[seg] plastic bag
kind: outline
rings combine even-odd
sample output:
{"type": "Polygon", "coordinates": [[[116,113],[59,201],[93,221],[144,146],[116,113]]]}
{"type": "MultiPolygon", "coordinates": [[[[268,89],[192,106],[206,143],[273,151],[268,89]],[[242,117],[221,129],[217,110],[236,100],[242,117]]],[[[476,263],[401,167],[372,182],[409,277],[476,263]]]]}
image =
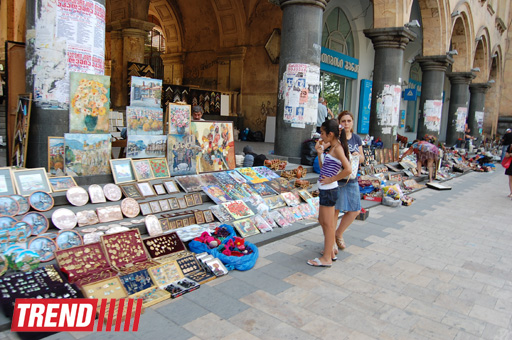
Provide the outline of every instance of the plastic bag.
{"type": "Polygon", "coordinates": [[[384,186],[383,189],[384,195],[392,198],[398,200],[396,199],[400,199],[403,195],[403,194],[399,186],[397,185],[394,185],[390,186],[384,186]]]}
{"type": "Polygon", "coordinates": [[[313,165],[316,157],[317,157],[317,152],[315,148],[316,142],[316,140],[312,139],[306,141],[302,143],[301,158],[301,164],[304,165],[313,165]]]}

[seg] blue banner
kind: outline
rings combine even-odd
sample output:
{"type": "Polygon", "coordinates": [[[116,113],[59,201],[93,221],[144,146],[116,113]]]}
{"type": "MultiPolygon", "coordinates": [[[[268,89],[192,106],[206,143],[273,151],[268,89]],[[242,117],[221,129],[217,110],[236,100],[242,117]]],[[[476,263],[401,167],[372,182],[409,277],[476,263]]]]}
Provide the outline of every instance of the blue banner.
{"type": "Polygon", "coordinates": [[[373,82],[371,80],[361,79],[360,94],[359,107],[358,118],[358,122],[357,133],[362,134],[369,134],[370,118],[371,104],[372,90],[372,86],[373,82]]]}
{"type": "Polygon", "coordinates": [[[407,88],[404,90],[404,94],[403,97],[405,101],[415,101],[417,97],[417,89],[415,88],[407,88]]]}
{"type": "Polygon", "coordinates": [[[358,59],[351,57],[329,49],[322,46],[321,51],[321,63],[320,67],[322,71],[326,71],[334,74],[353,79],[357,79],[358,75],[359,65],[358,59]]]}

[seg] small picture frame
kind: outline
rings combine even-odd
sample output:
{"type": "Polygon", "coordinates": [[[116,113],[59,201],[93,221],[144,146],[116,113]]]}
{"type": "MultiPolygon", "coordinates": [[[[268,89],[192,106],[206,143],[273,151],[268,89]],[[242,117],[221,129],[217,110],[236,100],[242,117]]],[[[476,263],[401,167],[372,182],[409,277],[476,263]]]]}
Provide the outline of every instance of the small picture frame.
{"type": "Polygon", "coordinates": [[[71,176],[61,176],[59,177],[50,177],[49,180],[51,186],[54,193],[55,192],[65,191],[68,189],[77,185],[73,177],[71,176]]]}
{"type": "Polygon", "coordinates": [[[180,209],[186,209],[187,207],[187,203],[185,197],[179,197],[178,199],[177,197],[178,204],[180,209]]]}
{"type": "Polygon", "coordinates": [[[16,194],[16,190],[13,177],[12,174],[11,168],[7,167],[4,167],[0,168],[0,195],[12,195],[16,194]]]}
{"type": "Polygon", "coordinates": [[[154,179],[153,173],[148,159],[140,159],[136,160],[132,159],[132,164],[133,168],[136,178],[137,181],[147,181],[149,180],[154,179]]]}
{"type": "Polygon", "coordinates": [[[168,199],[171,210],[176,210],[180,208],[177,198],[172,198],[168,199]]]}
{"type": "Polygon", "coordinates": [[[184,218],[183,220],[182,218],[183,227],[186,227],[190,225],[190,223],[189,218],[184,218]]]}
{"type": "Polygon", "coordinates": [[[191,207],[195,205],[194,197],[193,194],[188,194],[190,195],[185,195],[185,197],[186,203],[188,207],[191,207]]]}
{"type": "Polygon", "coordinates": [[[201,224],[205,223],[205,219],[202,211],[197,211],[194,213],[195,219],[197,224],[201,224]]]}
{"type": "Polygon", "coordinates": [[[132,166],[131,158],[127,158],[123,159],[110,159],[110,165],[115,184],[125,183],[132,182],[136,181],[136,179],[132,166]]]}
{"type": "Polygon", "coordinates": [[[132,184],[125,184],[119,185],[119,186],[125,197],[130,198],[136,199],[136,200],[145,198],[144,197],[135,183],[130,183],[132,184]]]}
{"type": "Polygon", "coordinates": [[[209,210],[205,210],[203,211],[202,212],[204,217],[205,223],[210,223],[214,222],[214,217],[211,211],[209,210]]]}
{"type": "Polygon", "coordinates": [[[202,198],[200,193],[194,193],[193,196],[194,197],[194,201],[195,205],[200,205],[204,202],[202,202],[202,198]]]}
{"type": "Polygon", "coordinates": [[[177,228],[176,220],[169,220],[169,229],[172,230],[177,228]]]}
{"type": "Polygon", "coordinates": [[[167,159],[163,157],[164,158],[153,158],[149,159],[149,164],[153,173],[154,178],[166,178],[170,177],[170,174],[168,166],[167,159]]]}
{"type": "Polygon", "coordinates": [[[180,191],[175,181],[173,180],[166,180],[168,181],[163,181],[163,184],[165,188],[169,194],[179,193],[180,191]]]}
{"type": "Polygon", "coordinates": [[[163,184],[159,183],[157,184],[153,184],[154,191],[155,191],[157,195],[163,195],[167,194],[167,193],[163,184]]]}
{"type": "Polygon", "coordinates": [[[214,259],[207,260],[205,263],[210,269],[216,277],[222,276],[228,274],[228,270],[227,269],[221,261],[217,258],[212,258],[214,259]]]}
{"type": "Polygon", "coordinates": [[[190,225],[195,224],[196,224],[196,221],[194,216],[191,216],[187,219],[189,219],[189,223],[190,225]]]}
{"type": "Polygon", "coordinates": [[[169,223],[168,218],[160,218],[159,221],[163,232],[169,231],[170,230],[170,226],[169,223]]]}
{"type": "Polygon", "coordinates": [[[23,196],[28,196],[36,191],[43,191],[49,193],[53,192],[52,191],[47,175],[45,168],[34,168],[30,169],[14,170],[13,172],[13,176],[17,192],[23,196]]]}
{"type": "Polygon", "coordinates": [[[141,193],[144,197],[151,197],[156,196],[156,194],[151,185],[149,182],[139,182],[141,183],[137,183],[137,185],[141,193]]]}
{"type": "Polygon", "coordinates": [[[173,221],[171,221],[176,223],[176,229],[178,229],[184,227],[183,222],[183,220],[178,220],[180,219],[173,221]]]}
{"type": "Polygon", "coordinates": [[[171,209],[169,203],[167,199],[162,199],[158,201],[160,205],[162,211],[170,211],[171,209]]]}
{"type": "Polygon", "coordinates": [[[141,213],[144,216],[151,214],[152,212],[150,205],[148,202],[144,202],[146,203],[140,203],[139,205],[141,213]]]}
{"type": "Polygon", "coordinates": [[[150,201],[149,204],[151,208],[152,213],[154,213],[154,214],[162,212],[160,205],[158,201],[150,201]]]}

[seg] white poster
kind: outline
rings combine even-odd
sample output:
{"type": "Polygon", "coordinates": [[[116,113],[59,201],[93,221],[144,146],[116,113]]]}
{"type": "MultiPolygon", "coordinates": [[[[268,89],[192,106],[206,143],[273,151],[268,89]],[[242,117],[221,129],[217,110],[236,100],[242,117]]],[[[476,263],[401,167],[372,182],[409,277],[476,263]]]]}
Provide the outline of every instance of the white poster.
{"type": "Polygon", "coordinates": [[[426,100],[424,106],[424,123],[427,130],[439,133],[440,129],[442,112],[442,100],[426,100]]]}
{"type": "Polygon", "coordinates": [[[456,118],[456,131],[462,133],[465,131],[465,127],[467,115],[467,107],[459,107],[458,109],[457,107],[456,118]]]}
{"type": "Polygon", "coordinates": [[[384,126],[398,126],[399,122],[399,115],[401,95],[401,86],[397,85],[385,85],[383,90],[379,96],[377,96],[377,104],[376,108],[379,125],[384,126]]]}
{"type": "Polygon", "coordinates": [[[477,123],[478,129],[483,129],[484,116],[484,112],[482,111],[475,111],[475,119],[477,123]]]}
{"type": "Polygon", "coordinates": [[[318,104],[318,95],[320,88],[320,70],[318,66],[294,63],[288,65],[282,81],[280,92],[280,96],[283,96],[285,106],[283,118],[285,122],[291,123],[296,127],[305,127],[305,124],[316,124],[318,104]]]}

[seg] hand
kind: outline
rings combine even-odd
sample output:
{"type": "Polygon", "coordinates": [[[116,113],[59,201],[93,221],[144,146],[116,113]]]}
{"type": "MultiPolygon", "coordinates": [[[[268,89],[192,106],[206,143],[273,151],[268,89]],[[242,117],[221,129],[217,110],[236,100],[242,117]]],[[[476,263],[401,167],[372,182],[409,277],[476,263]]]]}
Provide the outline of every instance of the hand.
{"type": "Polygon", "coordinates": [[[359,152],[356,151],[352,153],[352,156],[359,156],[359,152]]]}
{"type": "Polygon", "coordinates": [[[319,154],[323,153],[324,147],[322,143],[322,140],[318,140],[315,145],[315,149],[317,152],[319,154]]]}
{"type": "Polygon", "coordinates": [[[322,184],[326,185],[334,182],[334,181],[333,177],[323,177],[323,176],[319,178],[319,182],[322,184]]]}

